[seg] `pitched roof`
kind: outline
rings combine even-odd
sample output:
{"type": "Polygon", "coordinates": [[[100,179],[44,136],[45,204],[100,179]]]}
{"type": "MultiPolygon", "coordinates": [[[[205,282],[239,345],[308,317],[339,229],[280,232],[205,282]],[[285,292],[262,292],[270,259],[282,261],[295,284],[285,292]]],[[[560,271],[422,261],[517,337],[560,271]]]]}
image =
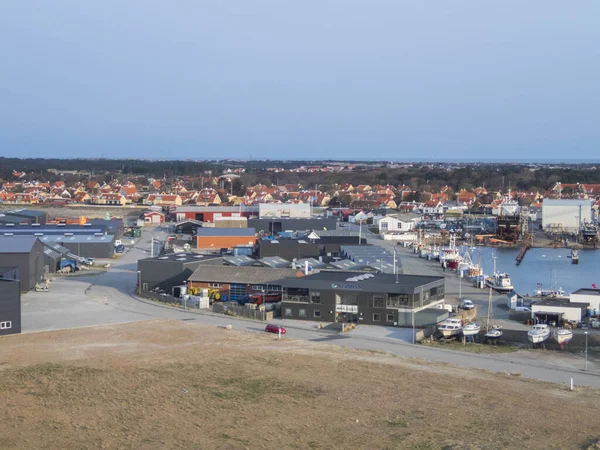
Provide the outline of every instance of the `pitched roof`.
{"type": "Polygon", "coordinates": [[[284,268],[276,268],[256,267],[248,266],[244,267],[230,266],[207,266],[200,266],[190,277],[187,281],[206,282],[252,284],[268,284],[275,280],[290,278],[295,278],[303,275],[300,270],[284,268]]]}
{"type": "Polygon", "coordinates": [[[33,247],[38,239],[34,236],[0,236],[0,253],[30,253],[33,247]]]}

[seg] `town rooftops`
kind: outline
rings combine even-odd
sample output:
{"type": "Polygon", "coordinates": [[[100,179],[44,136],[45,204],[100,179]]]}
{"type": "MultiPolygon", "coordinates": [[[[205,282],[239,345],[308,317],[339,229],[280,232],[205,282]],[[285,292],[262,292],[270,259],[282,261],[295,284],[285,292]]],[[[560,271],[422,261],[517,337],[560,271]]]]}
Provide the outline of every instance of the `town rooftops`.
{"type": "Polygon", "coordinates": [[[0,253],[30,253],[35,243],[39,239],[35,236],[0,236],[0,253]]]}
{"type": "MultiPolygon", "coordinates": [[[[245,284],[271,284],[273,281],[302,276],[302,270],[283,268],[275,268],[257,267],[249,266],[245,267],[201,265],[190,277],[187,281],[196,282],[209,282],[222,283],[245,284]]],[[[274,285],[281,285],[277,283],[274,285]]]]}
{"type": "Polygon", "coordinates": [[[278,280],[277,283],[283,287],[296,288],[302,288],[322,290],[359,291],[381,293],[394,293],[413,294],[421,292],[421,288],[425,289],[429,289],[433,287],[439,287],[444,285],[444,278],[436,276],[404,275],[400,275],[347,272],[321,272],[298,279],[292,279],[278,280]]]}
{"type": "Polygon", "coordinates": [[[255,228],[202,228],[197,228],[196,236],[201,237],[208,237],[231,236],[250,236],[254,237],[256,233],[255,228]]]}

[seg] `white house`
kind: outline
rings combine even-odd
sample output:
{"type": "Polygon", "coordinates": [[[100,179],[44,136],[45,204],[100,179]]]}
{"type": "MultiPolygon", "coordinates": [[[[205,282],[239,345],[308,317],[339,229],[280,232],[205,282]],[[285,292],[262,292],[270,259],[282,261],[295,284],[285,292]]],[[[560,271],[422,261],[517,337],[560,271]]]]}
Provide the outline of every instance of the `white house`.
{"type": "Polygon", "coordinates": [[[415,227],[415,222],[412,220],[402,220],[396,217],[391,216],[387,216],[379,221],[379,233],[383,233],[392,231],[396,231],[405,232],[413,230],[415,227]]]}
{"type": "Polygon", "coordinates": [[[543,322],[552,323],[558,323],[562,320],[568,321],[581,322],[582,318],[585,317],[587,309],[587,304],[583,303],[576,303],[567,299],[555,298],[548,299],[542,299],[532,304],[532,317],[543,322]]]}
{"type": "Polygon", "coordinates": [[[570,294],[570,301],[577,303],[584,303],[589,305],[589,309],[595,310],[597,314],[600,310],[600,289],[592,288],[583,288],[575,291],[570,294]]]}

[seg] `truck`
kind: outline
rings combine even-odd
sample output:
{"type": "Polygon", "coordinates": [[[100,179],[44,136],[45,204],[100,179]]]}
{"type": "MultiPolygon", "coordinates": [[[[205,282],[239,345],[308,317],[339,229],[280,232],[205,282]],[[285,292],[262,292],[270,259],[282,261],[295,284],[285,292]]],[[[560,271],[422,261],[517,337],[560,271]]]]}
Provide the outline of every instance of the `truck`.
{"type": "Polygon", "coordinates": [[[264,303],[275,303],[280,302],[282,297],[281,292],[262,292],[258,293],[251,294],[245,299],[238,302],[242,304],[249,303],[258,305],[262,305],[264,303]]]}

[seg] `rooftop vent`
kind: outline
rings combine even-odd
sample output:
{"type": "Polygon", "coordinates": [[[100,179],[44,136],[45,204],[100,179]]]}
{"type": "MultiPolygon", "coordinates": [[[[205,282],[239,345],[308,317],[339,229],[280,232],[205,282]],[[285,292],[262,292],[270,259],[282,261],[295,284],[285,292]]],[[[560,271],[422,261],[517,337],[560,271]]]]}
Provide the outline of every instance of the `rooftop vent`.
{"type": "Polygon", "coordinates": [[[157,259],[164,260],[169,259],[169,257],[167,256],[162,256],[157,259]]]}
{"type": "Polygon", "coordinates": [[[65,236],[73,236],[73,233],[64,233],[65,236]]]}

